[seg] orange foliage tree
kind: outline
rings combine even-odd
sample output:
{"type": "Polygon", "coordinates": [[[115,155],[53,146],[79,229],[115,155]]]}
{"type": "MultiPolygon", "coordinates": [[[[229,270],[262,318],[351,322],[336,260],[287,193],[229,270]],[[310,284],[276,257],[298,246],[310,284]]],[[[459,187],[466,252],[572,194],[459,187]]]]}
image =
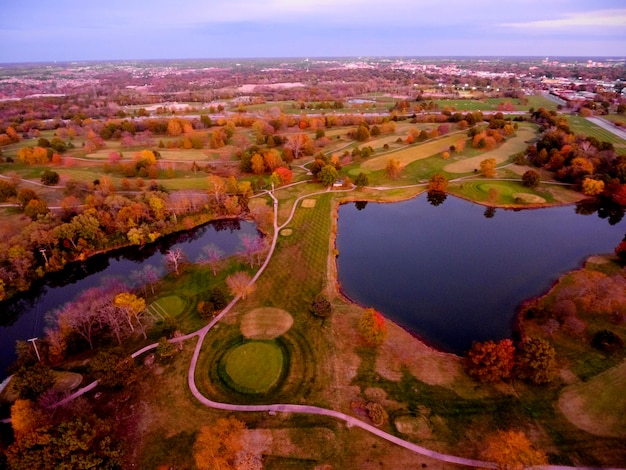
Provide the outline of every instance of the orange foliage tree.
{"type": "Polygon", "coordinates": [[[542,452],[534,449],[524,433],[511,430],[505,431],[500,430],[486,438],[486,446],[481,454],[483,459],[490,461],[496,464],[499,469],[508,470],[522,470],[527,467],[537,465],[545,465],[548,463],[547,456],[542,452]]]}
{"type": "Polygon", "coordinates": [[[504,339],[496,343],[491,340],[484,342],[473,342],[472,346],[466,356],[466,368],[469,374],[477,379],[481,382],[494,382],[509,379],[514,365],[515,351],[514,345],[510,339],[504,339]]]}
{"type": "Polygon", "coordinates": [[[232,417],[227,418],[218,418],[212,426],[203,426],[200,431],[193,446],[193,453],[197,468],[200,470],[226,470],[235,468],[235,456],[242,449],[241,438],[245,427],[244,423],[232,417]]]}

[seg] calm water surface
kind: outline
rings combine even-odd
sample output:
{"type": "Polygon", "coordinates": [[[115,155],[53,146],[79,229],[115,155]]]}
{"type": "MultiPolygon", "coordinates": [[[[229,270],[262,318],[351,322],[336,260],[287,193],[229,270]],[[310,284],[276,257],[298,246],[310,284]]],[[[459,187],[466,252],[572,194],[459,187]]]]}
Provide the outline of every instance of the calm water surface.
{"type": "Polygon", "coordinates": [[[339,280],[347,296],[367,307],[374,307],[402,326],[440,349],[461,354],[469,348],[473,340],[501,339],[512,335],[512,323],[516,308],[523,300],[542,294],[563,273],[581,266],[588,255],[612,252],[626,232],[625,220],[612,224],[596,215],[578,215],[574,206],[534,210],[512,211],[498,209],[492,218],[485,217],[485,207],[449,196],[440,206],[430,205],[425,194],[408,201],[388,204],[368,203],[350,203],[339,208],[337,247],[340,255],[337,260],[339,280]]]}
{"type": "Polygon", "coordinates": [[[5,368],[15,360],[15,341],[44,336],[45,320],[46,313],[60,307],[86,289],[101,285],[106,279],[113,278],[120,279],[132,285],[132,271],[139,271],[150,263],[165,275],[165,253],[172,248],[181,248],[189,261],[195,261],[205,245],[214,244],[224,252],[225,256],[229,256],[240,250],[240,236],[244,234],[257,234],[256,225],[245,221],[228,220],[214,222],[184,233],[170,235],[155,243],[141,247],[132,247],[93,257],[83,263],[75,263],[60,272],[48,276],[45,283],[36,286],[27,293],[8,302],[0,303],[0,382],[5,376],[5,368]]]}

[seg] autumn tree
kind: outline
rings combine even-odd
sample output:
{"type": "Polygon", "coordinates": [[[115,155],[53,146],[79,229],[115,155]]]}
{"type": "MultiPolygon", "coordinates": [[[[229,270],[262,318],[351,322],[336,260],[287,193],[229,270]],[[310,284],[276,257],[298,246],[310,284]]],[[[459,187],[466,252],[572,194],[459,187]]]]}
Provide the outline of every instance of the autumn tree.
{"type": "Polygon", "coordinates": [[[46,169],[43,173],[41,177],[41,181],[44,185],[51,186],[58,184],[60,178],[58,173],[54,171],[46,169]]]}
{"type": "Polygon", "coordinates": [[[220,204],[224,195],[226,191],[226,181],[218,175],[210,174],[207,179],[208,187],[208,192],[214,196],[216,204],[220,204]]]}
{"type": "Polygon", "coordinates": [[[11,198],[17,197],[17,192],[15,184],[6,180],[0,179],[0,202],[4,202],[11,198]]]}
{"type": "Polygon", "coordinates": [[[496,162],[497,161],[493,158],[489,158],[480,162],[480,166],[481,172],[485,177],[489,177],[490,178],[495,176],[496,162]]]}
{"type": "Polygon", "coordinates": [[[338,177],[338,173],[335,167],[331,164],[327,164],[321,169],[317,175],[317,179],[326,186],[329,187],[334,184],[338,177]]]}
{"type": "Polygon", "coordinates": [[[361,336],[367,343],[373,346],[380,346],[386,338],[387,334],[387,329],[385,320],[381,313],[372,308],[368,308],[363,313],[359,321],[358,329],[361,336]]]}
{"type": "Polygon", "coordinates": [[[35,220],[41,215],[45,215],[49,213],[49,208],[45,201],[38,199],[31,199],[26,205],[24,209],[24,214],[29,217],[33,220],[35,220]]]}
{"type": "Polygon", "coordinates": [[[603,193],[605,188],[605,183],[601,180],[597,180],[590,178],[585,178],[582,183],[582,190],[585,195],[590,196],[595,196],[599,195],[603,193]]]}
{"type": "Polygon", "coordinates": [[[79,414],[58,423],[41,426],[18,439],[6,450],[6,457],[11,470],[77,469],[98,468],[107,469],[122,468],[123,455],[122,448],[122,441],[118,439],[112,439],[113,431],[111,424],[91,414],[79,414]]]}
{"type": "Polygon", "coordinates": [[[431,191],[445,192],[447,188],[448,184],[448,180],[441,173],[437,173],[431,177],[429,181],[428,190],[431,191]]]}
{"type": "Polygon", "coordinates": [[[117,348],[98,352],[89,363],[88,367],[90,374],[98,380],[100,385],[109,388],[117,388],[126,386],[134,382],[136,375],[136,369],[134,360],[121,349],[117,348]]]}
{"type": "Polygon", "coordinates": [[[25,399],[16,399],[11,408],[11,423],[15,440],[19,441],[24,437],[37,429],[46,423],[46,419],[45,415],[31,400],[25,399]]]}
{"type": "Polygon", "coordinates": [[[231,292],[235,296],[240,296],[244,299],[255,290],[255,285],[251,283],[251,276],[246,272],[240,271],[229,275],[226,279],[226,283],[231,292]]]}
{"type": "Polygon", "coordinates": [[[140,317],[143,312],[145,311],[146,307],[145,299],[138,297],[134,294],[127,292],[120,292],[113,300],[113,305],[122,311],[132,332],[134,329],[133,320],[138,323],[140,329],[143,333],[145,339],[146,336],[145,329],[140,317]]]}
{"type": "Polygon", "coordinates": [[[11,381],[13,388],[20,398],[31,400],[35,399],[54,385],[54,377],[51,369],[39,362],[28,367],[23,367],[14,373],[11,381]]]}
{"type": "Polygon", "coordinates": [[[519,378],[530,381],[536,384],[540,384],[552,382],[557,377],[557,371],[556,354],[554,348],[545,340],[538,337],[533,339],[527,339],[521,343],[516,354],[515,365],[515,375],[519,378]]]}
{"type": "Polygon", "coordinates": [[[393,179],[398,179],[400,175],[401,169],[400,161],[398,159],[390,158],[387,162],[386,167],[385,169],[388,176],[393,179]]]}
{"type": "Polygon", "coordinates": [[[502,470],[520,470],[537,465],[548,465],[547,457],[544,453],[533,448],[530,442],[523,432],[508,430],[500,430],[485,438],[485,447],[481,453],[482,458],[486,460],[494,463],[502,470]]]}
{"type": "Polygon", "coordinates": [[[468,352],[465,359],[466,368],[469,374],[477,379],[481,382],[495,382],[510,379],[514,364],[515,354],[515,349],[510,339],[504,339],[496,343],[491,340],[484,342],[480,342],[474,341],[471,348],[468,352]]]}
{"type": "Polygon", "coordinates": [[[369,184],[369,179],[365,173],[361,172],[357,175],[357,176],[354,181],[355,186],[359,189],[360,189],[369,184]]]}
{"type": "Polygon", "coordinates": [[[527,170],[522,176],[522,182],[524,186],[531,188],[536,188],[540,183],[540,173],[535,170],[527,170]]]}
{"type": "Polygon", "coordinates": [[[196,465],[199,470],[224,470],[235,469],[235,457],[242,447],[241,441],[245,427],[244,423],[232,417],[227,418],[219,418],[211,425],[202,426],[197,436],[193,446],[193,454],[196,465]]]}
{"type": "MultiPolygon", "coordinates": [[[[298,159],[303,155],[312,153],[313,148],[312,143],[308,135],[300,133],[302,134],[295,134],[288,137],[287,141],[284,146],[285,148],[289,150],[294,159],[298,159]]],[[[289,163],[289,158],[285,155],[287,163],[289,163]]]]}
{"type": "Polygon", "coordinates": [[[289,168],[283,167],[282,166],[275,169],[274,173],[277,175],[281,185],[290,185],[293,179],[293,172],[289,168]]]}

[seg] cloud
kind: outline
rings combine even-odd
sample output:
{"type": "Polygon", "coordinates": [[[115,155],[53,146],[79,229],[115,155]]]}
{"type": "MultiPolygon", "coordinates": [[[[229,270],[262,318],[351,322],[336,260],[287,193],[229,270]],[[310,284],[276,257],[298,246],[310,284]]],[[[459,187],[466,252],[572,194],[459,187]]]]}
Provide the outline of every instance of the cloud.
{"type": "Polygon", "coordinates": [[[626,9],[601,10],[571,13],[559,18],[533,21],[510,23],[504,23],[499,26],[539,31],[544,30],[560,31],[565,29],[574,32],[578,29],[583,28],[606,28],[608,29],[619,28],[623,30],[626,28],[626,9]]]}

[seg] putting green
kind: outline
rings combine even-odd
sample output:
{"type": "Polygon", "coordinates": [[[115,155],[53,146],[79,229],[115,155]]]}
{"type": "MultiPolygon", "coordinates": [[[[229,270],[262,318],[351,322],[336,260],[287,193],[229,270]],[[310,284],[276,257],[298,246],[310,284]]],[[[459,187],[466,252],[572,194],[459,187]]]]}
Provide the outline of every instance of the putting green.
{"type": "Polygon", "coordinates": [[[240,327],[243,335],[249,339],[273,339],[283,334],[289,330],[293,324],[293,318],[287,311],[276,308],[265,307],[255,309],[244,315],[242,318],[240,327]]]}
{"type": "Polygon", "coordinates": [[[263,394],[271,390],[280,380],[283,370],[284,357],[283,352],[279,345],[273,342],[257,341],[251,341],[239,345],[228,351],[222,358],[225,373],[227,377],[227,384],[238,392],[252,394],[263,394]]]}
{"type": "Polygon", "coordinates": [[[185,308],[186,304],[185,300],[178,296],[174,295],[162,297],[154,301],[150,306],[161,313],[164,312],[172,316],[176,316],[183,312],[185,308]]]}

